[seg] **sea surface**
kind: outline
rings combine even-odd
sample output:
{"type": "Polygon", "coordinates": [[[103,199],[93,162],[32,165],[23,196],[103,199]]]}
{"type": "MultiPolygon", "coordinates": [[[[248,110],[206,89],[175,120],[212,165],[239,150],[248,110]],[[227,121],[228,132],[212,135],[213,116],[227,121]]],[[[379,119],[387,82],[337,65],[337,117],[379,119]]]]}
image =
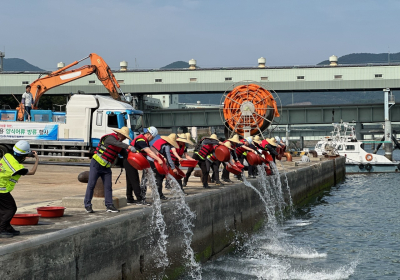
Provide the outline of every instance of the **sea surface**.
{"type": "MultiPolygon", "coordinates": [[[[345,181],[326,191],[314,201],[300,209],[296,209],[292,215],[281,222],[278,230],[271,231],[268,225],[256,234],[250,237],[245,237],[246,242],[233,253],[202,265],[202,279],[308,279],[312,280],[327,279],[400,279],[400,173],[386,174],[348,175],[345,181]]],[[[397,150],[394,155],[395,160],[399,160],[400,155],[397,150]]]]}

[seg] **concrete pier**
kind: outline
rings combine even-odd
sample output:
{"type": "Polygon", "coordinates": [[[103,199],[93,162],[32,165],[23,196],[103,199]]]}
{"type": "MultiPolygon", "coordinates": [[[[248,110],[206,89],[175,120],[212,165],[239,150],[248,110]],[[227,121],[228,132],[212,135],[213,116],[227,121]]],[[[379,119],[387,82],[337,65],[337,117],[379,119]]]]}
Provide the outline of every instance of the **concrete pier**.
{"type": "MultiPolygon", "coordinates": [[[[154,242],[149,235],[149,224],[152,208],[147,206],[128,206],[121,209],[121,214],[105,213],[104,209],[100,209],[94,214],[87,214],[81,209],[67,209],[64,217],[53,219],[41,219],[39,225],[18,227],[22,235],[9,239],[3,239],[0,248],[0,260],[3,266],[0,272],[0,279],[150,279],[159,271],[151,266],[153,257],[148,245],[154,242]]],[[[260,228],[265,220],[265,208],[258,196],[253,190],[239,183],[217,187],[207,190],[199,186],[198,178],[193,178],[187,190],[190,195],[186,197],[186,201],[197,216],[194,222],[192,247],[198,260],[203,262],[232,250],[236,233],[251,233],[260,228]]],[[[297,205],[304,203],[322,191],[345,179],[345,158],[326,159],[318,158],[308,163],[284,163],[285,170],[293,201],[297,205]]],[[[174,208],[173,200],[162,203],[162,211],[167,228],[168,242],[167,251],[171,263],[166,272],[168,279],[175,279],[183,272],[185,260],[182,259],[182,235],[177,230],[173,214],[174,208]]],[[[43,206],[42,202],[37,200],[23,206],[24,213],[33,212],[36,206],[43,206]]],[[[114,191],[114,195],[124,195],[124,183],[121,188],[114,191]]],[[[285,176],[280,168],[283,190],[285,190],[285,176]]],[[[82,198],[85,189],[80,182],[75,182],[81,189],[82,198]]],[[[61,200],[49,201],[44,205],[54,205],[61,200]]],[[[18,203],[18,193],[12,192],[18,203]]],[[[258,184],[254,178],[249,181],[258,184]]],[[[70,192],[64,196],[71,196],[70,192]]]]}

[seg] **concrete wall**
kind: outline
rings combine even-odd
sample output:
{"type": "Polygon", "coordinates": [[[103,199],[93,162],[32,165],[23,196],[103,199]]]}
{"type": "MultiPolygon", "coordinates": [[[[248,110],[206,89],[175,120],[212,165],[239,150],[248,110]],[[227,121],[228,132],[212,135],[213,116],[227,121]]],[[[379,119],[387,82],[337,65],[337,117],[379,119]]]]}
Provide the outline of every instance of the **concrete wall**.
{"type": "MultiPolygon", "coordinates": [[[[151,216],[151,206],[142,210],[129,212],[103,221],[91,223],[68,229],[45,234],[17,243],[0,246],[0,261],[3,265],[0,271],[0,279],[149,279],[158,272],[153,265],[152,252],[149,247],[153,240],[150,236],[149,220],[151,216]]],[[[203,262],[213,257],[230,250],[235,240],[235,232],[244,233],[250,233],[260,228],[265,218],[263,206],[257,194],[249,188],[242,185],[237,185],[223,189],[191,196],[186,198],[191,210],[196,212],[196,216],[192,246],[196,254],[197,259],[203,262]]],[[[328,188],[344,179],[345,172],[344,157],[332,160],[319,162],[309,167],[298,169],[287,174],[289,184],[294,202],[300,204],[324,189],[328,188]]],[[[167,227],[169,257],[173,262],[166,271],[170,279],[174,279],[183,271],[182,248],[182,235],[177,233],[177,226],[173,214],[174,206],[171,201],[163,204],[162,210],[167,227]]],[[[286,182],[282,173],[281,181],[286,182]]]]}

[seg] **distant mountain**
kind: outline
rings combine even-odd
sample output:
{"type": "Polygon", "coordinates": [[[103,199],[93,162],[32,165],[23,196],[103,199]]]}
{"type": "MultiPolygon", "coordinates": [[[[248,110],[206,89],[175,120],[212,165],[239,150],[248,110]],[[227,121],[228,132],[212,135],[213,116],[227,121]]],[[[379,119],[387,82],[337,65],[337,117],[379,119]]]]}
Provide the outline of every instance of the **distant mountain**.
{"type": "Polygon", "coordinates": [[[4,58],[3,72],[4,71],[46,71],[29,63],[22,59],[16,58],[4,58]]]}
{"type": "Polygon", "coordinates": [[[187,62],[181,61],[178,61],[174,62],[163,67],[160,68],[162,69],[174,69],[189,68],[189,63],[187,62]]]}
{"type": "MultiPolygon", "coordinates": [[[[355,53],[342,56],[338,58],[338,64],[355,64],[378,63],[399,63],[400,61],[400,52],[398,53],[382,53],[378,54],[368,53],[355,53]]],[[[326,65],[330,64],[329,60],[325,60],[317,64],[320,65],[326,65]]]]}

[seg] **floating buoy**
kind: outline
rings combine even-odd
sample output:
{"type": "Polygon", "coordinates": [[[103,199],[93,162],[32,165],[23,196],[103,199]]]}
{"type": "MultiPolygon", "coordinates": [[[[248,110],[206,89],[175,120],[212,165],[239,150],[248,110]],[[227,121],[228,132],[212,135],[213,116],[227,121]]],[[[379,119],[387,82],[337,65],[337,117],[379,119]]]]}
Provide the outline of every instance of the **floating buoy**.
{"type": "Polygon", "coordinates": [[[366,154],[365,158],[367,161],[371,161],[373,158],[372,154],[368,154],[370,153],[366,154]]]}

